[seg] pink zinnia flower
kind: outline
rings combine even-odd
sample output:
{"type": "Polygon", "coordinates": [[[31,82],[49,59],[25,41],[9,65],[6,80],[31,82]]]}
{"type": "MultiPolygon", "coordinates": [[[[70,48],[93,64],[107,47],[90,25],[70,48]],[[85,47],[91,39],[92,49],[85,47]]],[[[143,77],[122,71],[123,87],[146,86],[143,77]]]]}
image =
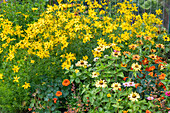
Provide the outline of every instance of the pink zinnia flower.
{"type": "Polygon", "coordinates": [[[170,91],[168,91],[166,92],[165,93],[166,96],[170,96],[170,91]]]}
{"type": "Polygon", "coordinates": [[[135,86],[135,84],[136,83],[132,82],[127,83],[130,85],[128,86],[135,86]]]}
{"type": "Polygon", "coordinates": [[[129,87],[129,83],[128,82],[124,82],[126,83],[123,83],[124,87],[129,87]]]}
{"type": "Polygon", "coordinates": [[[153,97],[147,97],[148,100],[153,100],[155,98],[153,97]]]}
{"type": "Polygon", "coordinates": [[[119,52],[121,51],[114,50],[114,52],[119,52]]]}

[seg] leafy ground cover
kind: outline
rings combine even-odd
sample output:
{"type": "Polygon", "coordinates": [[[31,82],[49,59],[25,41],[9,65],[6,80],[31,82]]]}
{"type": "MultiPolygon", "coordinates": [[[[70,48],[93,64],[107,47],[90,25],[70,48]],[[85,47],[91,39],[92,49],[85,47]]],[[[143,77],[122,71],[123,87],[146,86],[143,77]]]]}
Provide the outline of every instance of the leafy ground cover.
{"type": "Polygon", "coordinates": [[[134,15],[138,9],[132,1],[125,1],[112,6],[104,1],[100,4],[96,1],[92,2],[89,0],[78,2],[73,0],[63,3],[62,0],[58,0],[58,5],[48,6],[44,9],[46,3],[43,1],[14,2],[12,0],[1,5],[0,26],[0,45],[0,93],[0,110],[3,112],[21,112],[58,113],[62,112],[69,113],[85,112],[94,113],[114,113],[144,113],[165,113],[170,111],[170,107],[169,72],[170,68],[169,59],[170,46],[168,37],[165,30],[162,30],[162,21],[158,17],[162,12],[160,9],[155,11],[157,15],[144,13],[140,15],[134,15]],[[35,4],[28,5],[32,2],[35,4]],[[85,1],[87,5],[83,5],[85,1]]]}

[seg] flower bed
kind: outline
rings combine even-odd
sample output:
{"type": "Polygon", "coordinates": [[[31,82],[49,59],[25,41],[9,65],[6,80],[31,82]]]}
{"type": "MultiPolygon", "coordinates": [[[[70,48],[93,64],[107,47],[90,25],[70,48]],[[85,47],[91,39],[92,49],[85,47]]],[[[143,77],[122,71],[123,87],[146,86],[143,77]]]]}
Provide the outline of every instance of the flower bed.
{"type": "Polygon", "coordinates": [[[144,13],[140,15],[134,15],[137,10],[136,4],[131,1],[126,1],[122,3],[118,3],[111,8],[105,1],[100,4],[86,0],[87,5],[79,4],[75,1],[69,1],[65,4],[58,0],[59,5],[50,6],[48,5],[46,10],[32,6],[29,12],[17,12],[20,16],[15,19],[7,20],[11,15],[2,10],[1,14],[0,23],[1,28],[0,33],[1,38],[0,41],[1,46],[0,49],[1,66],[0,71],[0,91],[2,95],[0,97],[0,109],[4,112],[19,112],[26,111],[43,113],[46,112],[66,112],[70,113],[77,112],[90,112],[125,113],[129,112],[133,113],[138,112],[157,113],[168,112],[170,108],[169,99],[170,94],[169,89],[169,72],[170,66],[168,58],[169,46],[170,48],[169,39],[165,31],[161,30],[162,21],[157,16],[161,14],[161,10],[156,10],[157,15],[144,13]],[[16,19],[20,19],[21,15],[25,15],[27,14],[27,18],[18,22],[16,19]],[[109,13],[115,11],[114,15],[109,13]]]}

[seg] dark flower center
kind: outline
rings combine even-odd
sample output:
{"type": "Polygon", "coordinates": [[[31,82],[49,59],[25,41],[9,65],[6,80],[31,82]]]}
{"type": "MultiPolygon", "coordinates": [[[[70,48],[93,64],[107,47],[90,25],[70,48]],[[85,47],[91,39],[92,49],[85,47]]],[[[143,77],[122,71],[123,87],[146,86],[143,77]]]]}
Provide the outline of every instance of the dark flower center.
{"type": "Polygon", "coordinates": [[[136,95],[134,94],[133,93],[132,98],[136,98],[136,95]]]}

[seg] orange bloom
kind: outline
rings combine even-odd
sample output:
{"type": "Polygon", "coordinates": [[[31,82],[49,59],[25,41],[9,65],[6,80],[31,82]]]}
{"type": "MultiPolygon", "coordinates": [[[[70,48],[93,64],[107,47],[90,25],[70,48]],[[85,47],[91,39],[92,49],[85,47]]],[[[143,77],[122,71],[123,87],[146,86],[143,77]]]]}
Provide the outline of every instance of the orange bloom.
{"type": "Polygon", "coordinates": [[[139,55],[134,55],[132,56],[133,58],[131,59],[138,61],[139,61],[140,57],[139,55]]]}
{"type": "Polygon", "coordinates": [[[153,77],[153,72],[151,72],[147,75],[151,75],[149,76],[153,77]]]}
{"type": "Polygon", "coordinates": [[[156,50],[154,49],[149,50],[152,52],[156,52],[156,50]]]}
{"type": "Polygon", "coordinates": [[[62,83],[63,86],[68,86],[70,83],[71,82],[67,79],[65,79],[62,83]]]}
{"type": "Polygon", "coordinates": [[[131,53],[127,51],[125,51],[122,53],[126,56],[124,57],[127,58],[127,55],[125,54],[131,55],[131,53]]]}
{"type": "Polygon", "coordinates": [[[146,40],[150,40],[153,39],[149,36],[144,36],[144,39],[146,40]]]}
{"type": "Polygon", "coordinates": [[[138,45],[143,45],[143,44],[142,40],[138,40],[140,41],[137,41],[138,45]]]}
{"type": "Polygon", "coordinates": [[[146,113],[151,113],[151,111],[147,110],[146,109],[146,113]]]}
{"type": "Polygon", "coordinates": [[[164,49],[165,48],[163,44],[155,44],[157,45],[154,47],[158,48],[156,47],[164,49]]]}
{"type": "Polygon", "coordinates": [[[62,92],[61,91],[57,91],[56,93],[56,97],[57,95],[58,97],[62,95],[62,92]]]}
{"type": "Polygon", "coordinates": [[[150,69],[148,70],[153,71],[155,68],[155,66],[152,66],[148,68],[150,69]]]}
{"type": "Polygon", "coordinates": [[[134,44],[132,44],[128,46],[129,48],[130,49],[135,50],[138,45],[134,44]]]}
{"type": "Polygon", "coordinates": [[[140,84],[138,82],[137,84],[135,84],[136,89],[140,84]]]}
{"type": "Polygon", "coordinates": [[[164,80],[166,76],[166,74],[162,73],[160,74],[162,75],[158,75],[160,80],[164,80]]]}
{"type": "Polygon", "coordinates": [[[142,35],[136,35],[137,39],[138,38],[142,37],[142,35]]]}
{"type": "Polygon", "coordinates": [[[148,56],[152,59],[156,59],[158,57],[154,54],[152,54],[148,56]]]}
{"type": "Polygon", "coordinates": [[[128,111],[123,111],[123,113],[128,113],[128,111]]]}
{"type": "Polygon", "coordinates": [[[125,64],[121,63],[121,67],[127,67],[127,64],[125,64]]]}

